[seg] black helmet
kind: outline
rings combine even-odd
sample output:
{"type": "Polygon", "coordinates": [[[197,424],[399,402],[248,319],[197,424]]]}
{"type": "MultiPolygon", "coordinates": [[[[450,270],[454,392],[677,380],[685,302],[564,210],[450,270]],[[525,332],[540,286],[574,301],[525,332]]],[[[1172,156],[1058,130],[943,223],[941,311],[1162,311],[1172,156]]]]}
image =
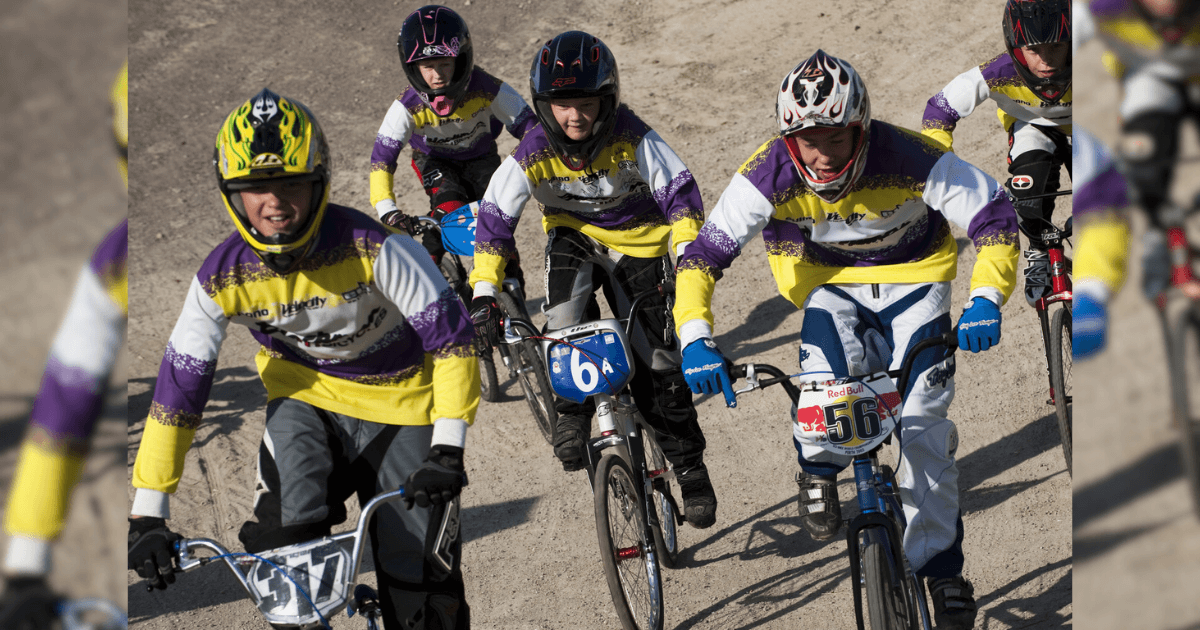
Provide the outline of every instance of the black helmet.
{"type": "Polygon", "coordinates": [[[1050,77],[1040,78],[1027,68],[1021,48],[1025,46],[1071,41],[1071,9],[1069,0],[1007,0],[1003,22],[1006,47],[1021,79],[1042,101],[1051,104],[1057,103],[1065,94],[1071,83],[1071,58],[1050,77]]]}
{"type": "Polygon", "coordinates": [[[472,46],[467,26],[460,16],[451,9],[438,5],[427,5],[413,12],[403,22],[397,43],[403,69],[409,83],[421,96],[426,103],[431,103],[441,95],[450,101],[444,115],[448,115],[465,92],[474,68],[472,46]],[[452,58],[456,61],[453,77],[447,86],[436,90],[430,88],[416,67],[416,62],[432,58],[452,58]]]}
{"type": "Polygon", "coordinates": [[[535,114],[545,131],[552,148],[570,170],[581,170],[596,157],[606,144],[615,125],[620,98],[618,70],[615,59],[607,46],[597,37],[581,31],[570,31],[561,34],[546,42],[537,53],[530,72],[530,86],[535,114]],[[552,99],[588,98],[601,97],[600,109],[589,137],[581,142],[569,139],[553,115],[549,104],[552,99]]]}
{"type": "Polygon", "coordinates": [[[1168,15],[1158,11],[1153,11],[1145,6],[1144,0],[1139,0],[1132,3],[1136,11],[1147,24],[1152,28],[1170,45],[1177,44],[1196,24],[1200,15],[1200,1],[1194,0],[1178,0],[1168,15]]]}

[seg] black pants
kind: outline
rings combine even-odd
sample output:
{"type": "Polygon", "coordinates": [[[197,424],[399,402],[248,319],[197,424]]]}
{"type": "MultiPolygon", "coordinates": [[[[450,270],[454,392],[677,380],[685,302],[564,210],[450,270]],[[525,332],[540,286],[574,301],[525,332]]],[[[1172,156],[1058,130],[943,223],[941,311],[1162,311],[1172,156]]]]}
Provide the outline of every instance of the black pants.
{"type": "MultiPolygon", "coordinates": [[[[1014,199],[1013,205],[1017,215],[1019,228],[1027,237],[1032,248],[1045,250],[1041,232],[1052,227],[1050,222],[1055,206],[1056,197],[1048,197],[1037,199],[1025,199],[1027,197],[1056,192],[1060,189],[1060,168],[1065,165],[1070,175],[1072,166],[1071,142],[1068,135],[1058,128],[1032,125],[1023,125],[1022,133],[1039,133],[1046,138],[1041,143],[1053,147],[1053,151],[1042,148],[1027,150],[1015,155],[1010,152],[1008,169],[1011,175],[1010,186],[1014,199]]],[[[1015,123],[1009,132],[1010,149],[1014,144],[1014,131],[1019,128],[1015,123]]]]}
{"type": "MultiPolygon", "coordinates": [[[[674,297],[657,295],[641,302],[631,341],[634,350],[635,374],[631,386],[633,398],[644,418],[658,434],[658,442],[668,460],[678,469],[687,469],[701,462],[706,443],[698,422],[691,394],[682,375],[680,349],[675,334],[671,309],[674,297]]],[[[552,330],[567,327],[595,317],[594,290],[602,287],[614,313],[626,314],[636,296],[675,275],[668,256],[646,259],[622,255],[601,245],[578,231],[559,227],[551,230],[546,250],[547,327],[552,330]]],[[[582,415],[590,418],[595,411],[591,399],[579,404],[556,397],[556,409],[560,415],[582,415]]]]}

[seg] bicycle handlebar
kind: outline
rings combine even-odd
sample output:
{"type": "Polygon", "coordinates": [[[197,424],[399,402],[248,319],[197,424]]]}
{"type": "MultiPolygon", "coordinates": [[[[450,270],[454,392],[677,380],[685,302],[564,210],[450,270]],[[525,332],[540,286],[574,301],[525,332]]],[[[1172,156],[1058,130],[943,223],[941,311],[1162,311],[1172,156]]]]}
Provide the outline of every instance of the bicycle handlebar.
{"type": "MultiPolygon", "coordinates": [[[[527,319],[509,315],[502,324],[502,333],[500,343],[511,345],[521,342],[524,337],[541,335],[540,331],[527,319]],[[528,333],[526,334],[512,330],[514,327],[522,329],[528,333]]],[[[632,314],[636,312],[643,300],[656,295],[665,295],[673,290],[673,284],[666,281],[654,287],[638,294],[630,305],[629,316],[623,319],[625,323],[625,332],[627,336],[632,336],[632,327],[634,319],[632,314]]]]}
{"type": "MultiPolygon", "coordinates": [[[[256,591],[250,586],[250,580],[234,558],[254,555],[240,552],[231,552],[216,541],[208,538],[195,538],[191,539],[181,539],[174,544],[175,560],[178,572],[185,572],[207,564],[215,559],[222,559],[250,594],[256,596],[256,591]],[[207,549],[213,552],[217,555],[200,558],[193,556],[192,552],[199,549],[207,549]]],[[[382,504],[401,500],[405,497],[404,487],[378,495],[369,502],[362,509],[355,529],[330,536],[331,541],[339,544],[347,540],[353,540],[347,583],[352,585],[358,574],[363,552],[365,548],[364,537],[370,519],[382,504]]]]}
{"type": "MultiPolygon", "coordinates": [[[[747,387],[735,391],[735,395],[756,389],[761,389],[778,384],[782,385],[794,404],[799,400],[800,388],[790,381],[795,375],[789,375],[780,368],[767,364],[748,363],[733,365],[729,368],[731,380],[746,379],[747,387]],[[771,378],[761,381],[757,380],[757,372],[768,374],[771,378]]],[[[944,346],[947,350],[947,356],[958,348],[957,330],[953,330],[937,336],[927,338],[918,342],[907,352],[900,368],[886,372],[891,377],[897,379],[897,391],[902,392],[906,391],[913,363],[918,355],[926,349],[937,346],[944,346]]]]}

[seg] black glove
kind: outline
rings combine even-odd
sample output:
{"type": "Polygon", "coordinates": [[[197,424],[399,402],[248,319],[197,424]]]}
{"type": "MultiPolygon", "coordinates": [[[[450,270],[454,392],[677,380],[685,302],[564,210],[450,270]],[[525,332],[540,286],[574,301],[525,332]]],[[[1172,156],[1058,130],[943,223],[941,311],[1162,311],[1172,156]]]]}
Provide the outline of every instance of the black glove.
{"type": "Polygon", "coordinates": [[[168,529],[164,519],[155,517],[129,518],[130,527],[128,538],[128,569],[135,570],[138,576],[148,580],[147,591],[152,588],[163,589],[175,582],[173,562],[173,543],[183,538],[168,529]]]}
{"type": "Polygon", "coordinates": [[[421,467],[411,473],[405,483],[405,503],[410,510],[414,502],[422,508],[452,501],[468,483],[463,463],[463,448],[435,444],[430,450],[421,467]]]}
{"type": "Polygon", "coordinates": [[[0,597],[0,628],[7,630],[42,630],[51,628],[57,616],[56,605],[59,599],[49,588],[43,577],[12,577],[7,580],[4,592],[0,597]]]}
{"type": "Polygon", "coordinates": [[[478,337],[485,339],[490,345],[498,342],[502,325],[502,313],[495,297],[491,296],[479,296],[473,298],[470,307],[470,316],[478,337]]]}
{"type": "Polygon", "coordinates": [[[398,210],[387,212],[381,219],[384,224],[398,229],[412,235],[414,235],[417,222],[410,216],[398,210]]]}

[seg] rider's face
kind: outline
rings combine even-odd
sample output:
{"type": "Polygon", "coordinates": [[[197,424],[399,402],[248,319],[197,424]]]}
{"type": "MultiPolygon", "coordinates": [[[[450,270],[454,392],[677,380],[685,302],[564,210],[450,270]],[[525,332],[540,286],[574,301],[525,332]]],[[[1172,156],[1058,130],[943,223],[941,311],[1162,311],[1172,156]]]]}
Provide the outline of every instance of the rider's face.
{"type": "Polygon", "coordinates": [[[1056,42],[1055,43],[1031,45],[1021,47],[1021,51],[1025,60],[1025,65],[1031,72],[1040,78],[1048,78],[1064,67],[1069,63],[1070,42],[1056,42]]]}
{"type": "Polygon", "coordinates": [[[263,236],[270,237],[279,234],[290,234],[304,224],[307,219],[313,192],[313,185],[311,181],[300,181],[280,182],[276,181],[245,189],[239,192],[250,224],[263,236]]]}
{"type": "Polygon", "coordinates": [[[855,130],[850,128],[833,129],[827,128],[811,128],[797,132],[793,136],[803,164],[814,172],[820,179],[825,180],[833,178],[845,168],[853,155],[855,130]]]}

